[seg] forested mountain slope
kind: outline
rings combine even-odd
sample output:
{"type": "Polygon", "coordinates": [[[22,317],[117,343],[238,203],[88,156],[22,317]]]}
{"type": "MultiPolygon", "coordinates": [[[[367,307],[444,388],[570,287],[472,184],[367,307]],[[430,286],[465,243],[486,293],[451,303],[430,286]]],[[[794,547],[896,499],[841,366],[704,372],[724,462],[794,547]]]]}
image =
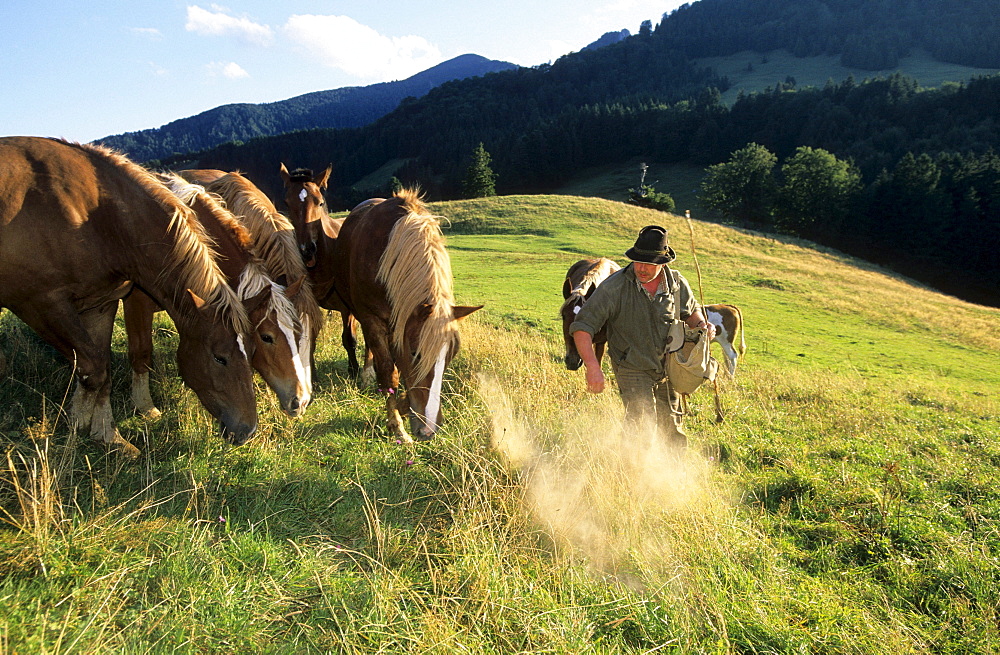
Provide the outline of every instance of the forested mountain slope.
{"type": "MultiPolygon", "coordinates": [[[[722,162],[740,148],[754,142],[776,155],[775,173],[801,148],[821,149],[859,171],[859,191],[835,221],[814,221],[801,235],[890,266],[962,297],[992,304],[1000,304],[1000,259],[989,255],[1000,250],[1000,130],[995,111],[1000,104],[1000,77],[979,77],[924,90],[912,79],[892,72],[866,80],[849,79],[800,90],[792,80],[760,92],[741,95],[731,106],[720,100],[730,81],[690,58],[752,47],[784,47],[797,28],[804,40],[810,35],[802,11],[823,19],[837,38],[826,39],[823,52],[847,54],[852,34],[880,44],[895,43],[901,53],[911,44],[931,52],[945,52],[946,35],[961,35],[969,47],[998,37],[997,23],[980,1],[952,10],[937,0],[817,1],[702,0],[665,16],[659,25],[644,24],[638,34],[603,48],[566,55],[552,64],[442,84],[420,99],[410,99],[371,125],[354,129],[298,132],[171,159],[166,164],[242,169],[269,193],[276,194],[278,164],[319,168],[334,163],[329,195],[332,209],[345,208],[368,196],[386,193],[385,186],[357,185],[374,171],[420,186],[433,198],[459,198],[472,151],[481,143],[491,156],[499,193],[534,193],[552,190],[584,168],[638,160],[708,166],[722,162]],[[736,41],[728,45],[713,34],[728,30],[736,41]],[[947,32],[942,32],[941,16],[948,16],[947,32]],[[759,16],[748,9],[760,5],[759,16]]],[[[769,229],[769,208],[756,216],[769,229]]]]}

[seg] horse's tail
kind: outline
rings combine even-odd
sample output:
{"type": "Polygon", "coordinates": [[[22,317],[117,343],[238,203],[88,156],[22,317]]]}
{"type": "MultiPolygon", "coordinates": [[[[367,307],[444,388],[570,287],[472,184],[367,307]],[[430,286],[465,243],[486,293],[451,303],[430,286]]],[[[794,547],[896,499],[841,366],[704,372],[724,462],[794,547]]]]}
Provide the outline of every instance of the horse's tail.
{"type": "MultiPolygon", "coordinates": [[[[739,344],[733,343],[741,356],[745,354],[746,350],[746,346],[744,336],[744,325],[741,310],[736,305],[730,305],[737,319],[736,324],[736,329],[739,333],[738,338],[739,344]]],[[[735,343],[737,335],[733,335],[733,340],[735,343]]]]}
{"type": "Polygon", "coordinates": [[[379,262],[378,279],[386,288],[391,310],[390,326],[394,348],[403,349],[407,321],[418,311],[426,311],[428,315],[418,339],[416,373],[418,380],[429,374],[443,345],[451,342],[457,329],[454,320],[453,280],[450,263],[438,217],[430,214],[415,193],[397,195],[401,200],[400,208],[404,213],[393,226],[386,248],[379,262]]]}

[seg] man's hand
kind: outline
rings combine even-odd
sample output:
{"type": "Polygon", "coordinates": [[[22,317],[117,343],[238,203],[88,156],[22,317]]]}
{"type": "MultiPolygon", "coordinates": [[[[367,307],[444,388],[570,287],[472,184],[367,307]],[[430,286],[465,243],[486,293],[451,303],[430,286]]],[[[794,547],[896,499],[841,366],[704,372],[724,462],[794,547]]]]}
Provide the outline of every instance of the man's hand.
{"type": "Polygon", "coordinates": [[[600,393],[604,390],[605,384],[605,377],[602,370],[599,365],[595,366],[586,366],[585,374],[588,392],[596,394],[600,393]]]}
{"type": "Polygon", "coordinates": [[[585,375],[588,391],[592,393],[601,393],[605,386],[605,378],[600,364],[597,359],[595,350],[593,344],[592,335],[585,331],[575,331],[572,336],[578,351],[585,366],[585,375]]]}

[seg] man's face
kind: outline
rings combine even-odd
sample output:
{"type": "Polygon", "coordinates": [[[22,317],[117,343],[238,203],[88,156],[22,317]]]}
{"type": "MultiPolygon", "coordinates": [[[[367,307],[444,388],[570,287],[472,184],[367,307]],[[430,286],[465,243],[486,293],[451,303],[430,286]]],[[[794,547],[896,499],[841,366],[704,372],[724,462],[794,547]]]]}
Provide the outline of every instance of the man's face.
{"type": "Polygon", "coordinates": [[[644,284],[648,283],[654,279],[659,275],[663,265],[635,261],[633,264],[633,269],[636,277],[640,283],[644,284]]]}

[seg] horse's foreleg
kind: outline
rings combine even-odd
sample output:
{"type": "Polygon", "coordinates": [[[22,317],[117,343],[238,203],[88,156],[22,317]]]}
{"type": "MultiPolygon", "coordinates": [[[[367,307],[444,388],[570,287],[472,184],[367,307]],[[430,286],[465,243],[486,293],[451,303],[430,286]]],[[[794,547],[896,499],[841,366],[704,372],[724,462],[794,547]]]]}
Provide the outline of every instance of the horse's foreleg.
{"type": "Polygon", "coordinates": [[[128,351],[132,374],[131,398],[136,411],[147,419],[156,419],[162,414],[155,405],[151,397],[149,385],[149,376],[152,360],[152,328],[153,316],[158,308],[150,297],[138,289],[134,289],[130,295],[123,300],[123,312],[128,342],[128,351]]]}
{"type": "Polygon", "coordinates": [[[77,370],[77,384],[73,406],[74,423],[78,428],[89,424],[91,438],[131,459],[139,457],[139,450],[120,436],[115,423],[110,403],[111,376],[110,366],[111,337],[118,304],[116,300],[79,315],[81,326],[89,339],[90,353],[78,349],[77,370]]]}
{"type": "Polygon", "coordinates": [[[402,401],[400,398],[399,373],[394,363],[385,337],[380,339],[377,335],[373,335],[370,330],[365,330],[366,340],[370,340],[374,364],[374,368],[379,390],[385,397],[385,407],[388,430],[391,436],[403,442],[410,443],[412,439],[406,430],[399,408],[402,401]]]}
{"type": "Polygon", "coordinates": [[[353,315],[346,311],[341,311],[342,323],[342,344],[347,354],[348,362],[348,371],[350,376],[355,378],[359,375],[360,369],[356,355],[357,341],[356,333],[357,329],[357,322],[353,315]]]}
{"type": "Polygon", "coordinates": [[[365,362],[360,376],[359,385],[365,387],[370,386],[376,382],[377,378],[375,371],[374,360],[372,350],[366,343],[364,356],[365,362]]]}

